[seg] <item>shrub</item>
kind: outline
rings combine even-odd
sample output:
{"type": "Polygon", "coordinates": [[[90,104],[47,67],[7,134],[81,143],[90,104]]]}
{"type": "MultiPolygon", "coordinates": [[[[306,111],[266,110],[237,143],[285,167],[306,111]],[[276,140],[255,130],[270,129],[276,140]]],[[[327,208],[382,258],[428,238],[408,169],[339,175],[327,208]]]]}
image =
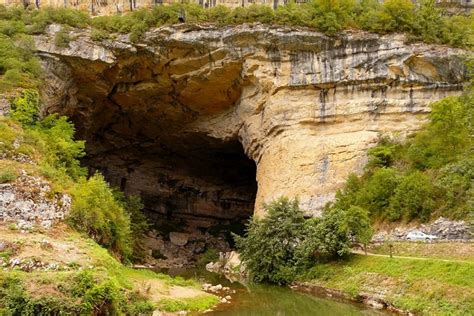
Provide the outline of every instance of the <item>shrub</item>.
{"type": "Polygon", "coordinates": [[[472,148],[473,144],[472,135],[472,120],[474,117],[474,107],[472,102],[469,98],[451,97],[447,97],[431,105],[430,121],[424,130],[418,133],[408,147],[408,158],[415,168],[421,169],[432,168],[438,168],[448,163],[454,161],[458,156],[463,154],[466,148],[472,148]]]}
{"type": "Polygon", "coordinates": [[[472,155],[447,165],[441,169],[435,183],[438,188],[442,190],[442,194],[443,206],[441,215],[443,215],[451,218],[462,219],[468,218],[470,212],[474,212],[474,208],[469,205],[469,200],[474,201],[474,158],[472,155]]]}
{"type": "Polygon", "coordinates": [[[148,231],[150,226],[146,217],[143,213],[142,210],[144,206],[139,196],[132,196],[126,197],[122,192],[118,191],[114,191],[115,197],[116,200],[121,203],[126,213],[130,219],[130,240],[132,248],[132,254],[131,258],[134,261],[139,261],[144,259],[146,255],[146,249],[143,242],[145,235],[148,231]]]}
{"type": "Polygon", "coordinates": [[[360,207],[353,206],[346,210],[342,210],[335,207],[328,207],[321,218],[314,218],[305,220],[296,200],[291,201],[283,197],[265,206],[268,215],[262,219],[254,219],[249,223],[245,237],[236,236],[237,247],[240,251],[241,257],[250,273],[251,278],[255,281],[282,284],[292,282],[296,274],[306,267],[313,265],[315,258],[328,257],[332,258],[347,255],[350,251],[351,243],[357,242],[367,244],[372,236],[372,231],[367,211],[360,207]]]}
{"type": "Polygon", "coordinates": [[[20,97],[15,98],[11,104],[11,108],[10,115],[13,119],[19,122],[25,126],[30,126],[37,122],[39,117],[39,93],[35,90],[29,89],[31,90],[23,90],[20,97]]]}
{"type": "Polygon", "coordinates": [[[199,258],[197,264],[198,266],[203,267],[207,264],[211,262],[215,262],[219,260],[219,252],[218,250],[213,248],[208,248],[199,258]]]}
{"type": "Polygon", "coordinates": [[[68,48],[71,41],[71,38],[69,34],[69,30],[67,28],[63,27],[55,34],[55,37],[54,42],[56,47],[61,48],[68,48]]]}
{"type": "Polygon", "coordinates": [[[399,182],[398,176],[396,170],[391,168],[379,168],[367,180],[363,188],[358,193],[354,205],[360,205],[367,209],[373,217],[383,217],[389,205],[390,197],[394,194],[399,182]]]}
{"type": "Polygon", "coordinates": [[[235,236],[236,244],[242,258],[250,272],[253,280],[259,282],[269,282],[279,284],[284,284],[294,279],[295,271],[296,258],[295,254],[298,243],[304,238],[304,220],[303,213],[299,208],[297,200],[291,201],[287,198],[282,197],[264,206],[266,213],[266,217],[262,219],[253,218],[248,225],[245,237],[235,236]]]}
{"type": "Polygon", "coordinates": [[[92,40],[97,41],[99,41],[98,42],[103,40],[109,38],[109,36],[107,32],[103,30],[95,29],[94,28],[91,32],[91,36],[92,40]]]}
{"type": "Polygon", "coordinates": [[[12,182],[18,177],[18,175],[15,171],[11,170],[1,170],[0,173],[0,184],[12,182]]]}
{"type": "Polygon", "coordinates": [[[101,174],[96,174],[87,180],[81,178],[72,191],[73,202],[68,218],[69,224],[81,232],[84,232],[98,243],[111,251],[120,258],[129,259],[132,252],[131,242],[130,219],[122,204],[116,200],[113,192],[101,174]]]}
{"type": "Polygon", "coordinates": [[[390,209],[388,213],[388,218],[391,220],[397,220],[404,217],[410,220],[417,218],[423,221],[427,221],[430,217],[434,204],[433,195],[434,197],[434,189],[429,178],[419,171],[416,171],[404,177],[403,177],[390,200],[390,209]]]}
{"type": "Polygon", "coordinates": [[[29,141],[35,143],[36,148],[40,148],[43,156],[41,163],[43,172],[53,168],[53,174],[58,172],[61,177],[65,175],[69,176],[73,179],[78,179],[86,173],[85,168],[81,167],[79,159],[85,155],[84,149],[85,145],[85,141],[78,141],[74,140],[75,129],[73,124],[69,122],[65,116],[59,117],[56,115],[50,115],[28,130],[29,141]]]}

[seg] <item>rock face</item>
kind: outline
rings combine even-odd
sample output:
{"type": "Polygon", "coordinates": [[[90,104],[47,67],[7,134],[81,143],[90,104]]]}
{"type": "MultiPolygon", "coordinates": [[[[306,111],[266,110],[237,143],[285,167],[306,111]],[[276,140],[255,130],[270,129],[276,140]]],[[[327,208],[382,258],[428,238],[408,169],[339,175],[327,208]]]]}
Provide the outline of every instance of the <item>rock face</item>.
{"type": "Polygon", "coordinates": [[[5,222],[13,222],[21,229],[29,229],[36,225],[39,225],[45,228],[50,228],[56,222],[62,220],[69,211],[71,203],[71,198],[67,195],[52,193],[49,183],[39,178],[30,176],[23,174],[12,183],[0,184],[0,221],[5,222]]]}
{"type": "Polygon", "coordinates": [[[365,163],[367,148],[375,144],[380,133],[403,136],[419,128],[429,110],[428,104],[449,95],[459,95],[466,80],[466,70],[461,60],[466,51],[446,47],[422,44],[407,44],[403,35],[382,36],[360,32],[347,32],[334,39],[306,29],[273,27],[257,24],[223,27],[191,25],[166,26],[148,32],[140,43],[132,44],[125,35],[98,43],[91,40],[89,30],[74,31],[69,48],[55,48],[53,38],[59,27],[51,26],[48,34],[36,37],[37,49],[46,70],[46,82],[43,92],[46,113],[56,112],[70,116],[76,124],[79,136],[87,140],[88,166],[102,171],[110,181],[128,193],[141,195],[148,211],[158,219],[177,217],[205,226],[205,221],[245,218],[255,212],[262,215],[262,204],[282,195],[299,197],[302,208],[315,215],[330,200],[350,172],[361,170],[365,163]]]}
{"type": "Polygon", "coordinates": [[[441,217],[431,223],[418,225],[411,227],[398,227],[390,231],[382,231],[373,236],[372,242],[380,242],[392,240],[407,240],[408,233],[416,231],[420,231],[427,234],[436,236],[441,240],[450,240],[465,241],[472,240],[474,233],[472,228],[468,222],[464,221],[459,221],[451,220],[441,217]]]}

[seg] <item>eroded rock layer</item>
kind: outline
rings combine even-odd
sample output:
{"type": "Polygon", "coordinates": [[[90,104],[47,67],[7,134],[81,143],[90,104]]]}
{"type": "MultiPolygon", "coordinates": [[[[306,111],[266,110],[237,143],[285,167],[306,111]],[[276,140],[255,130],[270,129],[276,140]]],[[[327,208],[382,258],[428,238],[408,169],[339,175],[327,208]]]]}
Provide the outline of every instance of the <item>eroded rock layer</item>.
{"type": "Polygon", "coordinates": [[[325,202],[333,198],[335,192],[350,172],[360,171],[366,161],[366,149],[375,143],[380,132],[403,136],[419,128],[429,110],[428,104],[449,95],[459,94],[466,79],[466,70],[462,62],[463,50],[423,44],[407,44],[403,35],[380,36],[361,32],[345,33],[334,39],[309,30],[253,25],[225,27],[177,25],[159,28],[147,33],[140,43],[132,44],[125,35],[98,43],[91,40],[89,31],[74,31],[69,48],[55,48],[53,38],[59,27],[51,26],[48,35],[36,37],[37,48],[44,62],[47,78],[43,93],[47,106],[44,111],[68,114],[77,125],[79,136],[87,139],[88,165],[104,171],[109,180],[129,193],[140,194],[151,213],[172,216],[224,219],[249,216],[253,211],[260,212],[262,204],[282,195],[298,196],[302,207],[309,212],[317,213],[325,202]]]}

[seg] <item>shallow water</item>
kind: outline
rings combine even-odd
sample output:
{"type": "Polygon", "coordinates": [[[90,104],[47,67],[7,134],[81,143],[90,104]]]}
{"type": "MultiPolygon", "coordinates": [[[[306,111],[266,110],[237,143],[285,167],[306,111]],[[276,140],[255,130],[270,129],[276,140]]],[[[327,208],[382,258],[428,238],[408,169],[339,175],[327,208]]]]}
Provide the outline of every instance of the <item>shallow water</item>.
{"type": "Polygon", "coordinates": [[[205,313],[205,315],[257,316],[302,316],[319,315],[323,316],[370,315],[389,315],[384,312],[367,309],[363,305],[339,302],[331,299],[316,297],[309,294],[294,291],[286,287],[282,287],[266,285],[250,285],[246,286],[236,282],[232,283],[223,277],[216,274],[205,271],[191,270],[171,270],[165,271],[171,275],[179,275],[185,278],[195,277],[209,283],[231,287],[236,293],[231,295],[231,303],[219,304],[213,311],[205,313]]]}

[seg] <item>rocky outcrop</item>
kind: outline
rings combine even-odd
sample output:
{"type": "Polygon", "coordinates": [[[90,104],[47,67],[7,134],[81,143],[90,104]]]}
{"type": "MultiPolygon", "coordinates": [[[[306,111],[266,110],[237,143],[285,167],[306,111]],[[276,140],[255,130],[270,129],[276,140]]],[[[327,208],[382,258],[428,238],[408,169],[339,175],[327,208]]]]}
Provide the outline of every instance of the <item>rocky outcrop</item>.
{"type": "Polygon", "coordinates": [[[0,221],[5,222],[14,223],[19,229],[29,229],[37,225],[44,228],[50,228],[54,223],[64,219],[70,208],[71,202],[70,196],[53,192],[49,183],[37,177],[29,176],[24,173],[17,179],[11,183],[0,184],[0,221]]]}
{"type": "Polygon", "coordinates": [[[230,251],[229,244],[224,235],[214,236],[207,232],[203,233],[196,231],[189,233],[170,232],[167,236],[152,229],[143,240],[145,248],[147,252],[146,256],[143,261],[148,265],[157,268],[169,269],[170,268],[183,268],[195,267],[198,261],[206,251],[211,249],[217,251],[230,251]]]}
{"type": "Polygon", "coordinates": [[[363,32],[346,32],[334,38],[306,29],[266,26],[258,24],[221,27],[206,25],[178,25],[162,27],[148,32],[139,43],[132,44],[126,35],[96,43],[91,39],[89,30],[74,31],[68,48],[55,47],[53,38],[59,27],[51,26],[47,34],[36,37],[37,50],[43,61],[46,77],[43,93],[46,113],[56,112],[70,116],[76,124],[79,136],[87,140],[88,162],[91,169],[101,169],[110,181],[129,193],[142,195],[148,211],[162,218],[176,216],[204,225],[202,219],[228,220],[248,217],[254,210],[261,215],[262,205],[281,195],[298,196],[303,209],[315,214],[330,200],[350,172],[360,171],[365,164],[367,148],[375,144],[380,133],[403,136],[419,128],[429,111],[429,103],[449,95],[459,95],[467,78],[462,59],[466,52],[448,47],[406,42],[405,36],[397,34],[381,36],[363,32]]]}
{"type": "Polygon", "coordinates": [[[373,242],[380,242],[394,240],[407,240],[408,233],[418,231],[435,236],[440,240],[447,240],[454,241],[452,240],[465,241],[472,240],[474,235],[472,227],[468,222],[451,220],[441,217],[431,223],[411,226],[407,227],[397,227],[388,231],[381,231],[374,235],[372,239],[373,242]]]}

